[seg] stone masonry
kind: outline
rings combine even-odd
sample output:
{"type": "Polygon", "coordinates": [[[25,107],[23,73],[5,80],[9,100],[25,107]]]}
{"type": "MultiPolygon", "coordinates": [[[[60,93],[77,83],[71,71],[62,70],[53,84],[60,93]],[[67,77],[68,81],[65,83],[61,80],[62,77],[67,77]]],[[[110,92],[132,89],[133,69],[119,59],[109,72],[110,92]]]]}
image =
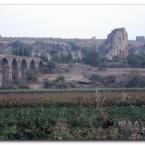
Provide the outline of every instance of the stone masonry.
{"type": "Polygon", "coordinates": [[[12,83],[18,80],[25,80],[27,74],[26,74],[28,70],[33,71],[40,71],[43,64],[43,63],[39,58],[27,57],[23,57],[11,55],[2,54],[4,55],[0,55],[0,71],[1,75],[0,80],[0,86],[4,88],[8,88],[10,85],[10,83],[12,83]]]}
{"type": "Polygon", "coordinates": [[[126,28],[118,28],[116,29],[115,29],[108,35],[106,40],[105,41],[104,45],[106,46],[108,50],[106,55],[109,60],[112,60],[114,56],[117,56],[122,58],[126,58],[128,55],[128,35],[125,29],[126,28]]]}

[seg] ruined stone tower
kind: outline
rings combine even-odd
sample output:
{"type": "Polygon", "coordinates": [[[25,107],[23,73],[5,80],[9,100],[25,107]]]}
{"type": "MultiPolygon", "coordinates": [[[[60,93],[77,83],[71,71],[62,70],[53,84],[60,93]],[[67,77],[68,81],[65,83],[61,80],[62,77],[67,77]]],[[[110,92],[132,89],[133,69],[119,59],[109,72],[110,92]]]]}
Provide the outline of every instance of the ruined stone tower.
{"type": "Polygon", "coordinates": [[[125,29],[126,28],[116,28],[118,29],[114,29],[110,34],[108,34],[107,38],[104,43],[102,47],[103,50],[104,48],[103,52],[105,52],[106,56],[109,60],[112,60],[114,56],[117,56],[122,58],[126,58],[128,55],[128,35],[125,29]]]}

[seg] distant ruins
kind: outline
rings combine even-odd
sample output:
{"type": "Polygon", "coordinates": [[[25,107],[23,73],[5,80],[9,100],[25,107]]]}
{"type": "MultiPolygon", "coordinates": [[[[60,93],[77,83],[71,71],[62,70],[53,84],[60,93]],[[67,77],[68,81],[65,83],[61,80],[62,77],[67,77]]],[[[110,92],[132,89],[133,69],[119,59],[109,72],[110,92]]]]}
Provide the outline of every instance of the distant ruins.
{"type": "Polygon", "coordinates": [[[43,66],[43,62],[38,58],[27,57],[23,57],[10,55],[0,55],[0,73],[2,74],[1,76],[0,87],[7,88],[8,88],[11,86],[9,85],[18,81],[26,81],[26,77],[27,73],[28,70],[35,73],[41,71],[43,66]]]}
{"type": "Polygon", "coordinates": [[[37,70],[37,72],[41,71],[41,66],[43,65],[42,60],[46,59],[49,61],[53,60],[55,58],[60,58],[58,59],[59,61],[61,57],[67,56],[71,57],[73,63],[74,62],[82,62],[84,56],[90,51],[94,52],[98,52],[101,57],[103,58],[107,58],[108,62],[113,62],[115,57],[120,58],[126,58],[128,55],[128,53],[139,54],[145,53],[145,37],[143,36],[138,36],[137,35],[136,40],[128,40],[128,34],[125,29],[126,28],[119,28],[112,30],[110,34],[109,33],[106,39],[98,39],[94,37],[93,37],[89,39],[76,39],[78,38],[72,39],[50,38],[40,38],[18,37],[1,37],[0,35],[0,66],[0,86],[4,87],[8,87],[9,85],[10,84],[17,80],[21,80],[24,81],[25,79],[27,69],[28,70],[37,70]],[[27,47],[31,48],[31,53],[28,58],[24,56],[26,55],[21,56],[14,54],[13,53],[13,49],[18,48],[23,48],[25,49],[27,47]]]}
{"type": "Polygon", "coordinates": [[[6,54],[11,54],[11,50],[16,46],[18,47],[19,43],[22,47],[25,47],[25,45],[29,45],[32,49],[32,57],[37,57],[44,56],[48,58],[48,60],[51,60],[52,54],[54,54],[58,56],[64,55],[65,56],[71,54],[72,57],[74,61],[81,60],[82,60],[84,51],[92,51],[90,50],[96,51],[100,54],[104,56],[109,60],[114,60],[112,59],[116,56],[123,58],[127,58],[129,50],[129,46],[131,46],[131,48],[135,46],[136,48],[136,42],[138,41],[139,42],[143,40],[143,37],[137,37],[137,40],[134,41],[129,41],[128,38],[128,34],[125,29],[126,28],[118,28],[113,30],[112,31],[109,35],[108,33],[107,39],[97,39],[94,37],[90,39],[71,39],[51,38],[37,38],[9,37],[11,38],[5,37],[1,37],[0,40],[0,53],[3,54],[8,53],[6,54]]]}
{"type": "Polygon", "coordinates": [[[103,53],[105,53],[107,58],[110,60],[111,60],[116,56],[120,57],[121,58],[126,58],[128,55],[128,35],[125,29],[126,28],[117,28],[119,29],[114,29],[109,35],[108,33],[107,39],[106,39],[101,47],[100,51],[104,50],[103,51],[103,53]]]}

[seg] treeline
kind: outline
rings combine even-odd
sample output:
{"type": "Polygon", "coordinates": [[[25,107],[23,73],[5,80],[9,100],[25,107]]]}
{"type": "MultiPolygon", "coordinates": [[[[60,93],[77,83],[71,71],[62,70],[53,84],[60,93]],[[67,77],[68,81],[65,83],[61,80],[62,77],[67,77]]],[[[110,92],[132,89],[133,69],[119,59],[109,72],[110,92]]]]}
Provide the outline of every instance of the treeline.
{"type": "Polygon", "coordinates": [[[127,59],[128,61],[129,66],[139,68],[145,68],[145,54],[129,54],[127,59]]]}
{"type": "MultiPolygon", "coordinates": [[[[46,69],[47,67],[49,72],[51,72],[52,68],[54,68],[55,64],[58,63],[72,63],[77,62],[101,68],[106,67],[106,68],[109,67],[128,67],[141,68],[145,68],[145,55],[144,53],[140,54],[129,54],[127,58],[121,58],[117,56],[114,57],[112,61],[113,62],[108,61],[106,57],[103,56],[93,48],[91,50],[83,49],[80,52],[82,56],[81,57],[77,56],[74,58],[72,53],[76,52],[76,51],[81,49],[76,46],[71,44],[72,46],[72,50],[66,51],[55,52],[55,51],[50,52],[51,60],[51,61],[45,56],[44,56],[45,54],[40,56],[40,57],[45,63],[46,69]]],[[[32,54],[32,48],[28,45],[26,45],[20,41],[15,41],[17,42],[12,43],[11,53],[14,55],[23,56],[31,56],[32,54]]],[[[76,55],[75,53],[74,55],[76,55]]]]}
{"type": "Polygon", "coordinates": [[[128,78],[120,78],[120,79],[116,76],[113,75],[103,76],[95,74],[93,75],[89,78],[90,82],[92,85],[92,87],[96,87],[96,86],[99,82],[99,85],[101,85],[105,87],[108,87],[109,84],[109,87],[118,88],[144,88],[145,86],[145,77],[140,74],[139,71],[135,70],[133,71],[131,71],[127,77],[128,78]]]}
{"type": "Polygon", "coordinates": [[[141,68],[145,68],[145,55],[144,53],[140,54],[129,54],[127,58],[121,58],[117,56],[114,57],[112,61],[108,61],[107,58],[101,56],[99,53],[95,52],[90,52],[85,54],[82,60],[82,62],[89,65],[94,66],[101,68],[109,67],[116,68],[124,67],[141,68]]]}
{"type": "Polygon", "coordinates": [[[28,57],[32,55],[32,49],[29,45],[25,45],[21,42],[19,41],[17,41],[13,43],[12,46],[11,52],[13,55],[24,56],[28,56],[28,57]]]}

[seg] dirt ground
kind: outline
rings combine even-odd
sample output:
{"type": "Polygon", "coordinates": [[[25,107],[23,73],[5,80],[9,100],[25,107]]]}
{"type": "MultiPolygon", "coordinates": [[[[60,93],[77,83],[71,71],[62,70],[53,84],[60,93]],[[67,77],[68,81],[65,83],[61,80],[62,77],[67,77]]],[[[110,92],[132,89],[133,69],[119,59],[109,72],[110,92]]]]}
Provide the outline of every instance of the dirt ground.
{"type": "Polygon", "coordinates": [[[145,69],[135,68],[107,68],[104,70],[100,70],[97,68],[90,66],[82,64],[76,63],[74,64],[69,64],[71,65],[65,64],[66,65],[62,64],[58,65],[57,67],[62,69],[62,72],[50,74],[43,75],[41,74],[39,78],[40,81],[44,79],[53,80],[54,80],[58,77],[60,76],[64,76],[67,82],[68,81],[83,81],[88,80],[88,78],[92,75],[96,74],[100,76],[106,76],[113,75],[118,77],[119,76],[126,75],[130,73],[132,71],[138,71],[140,75],[145,76],[145,69]],[[67,69],[66,68],[70,71],[66,72],[63,72],[63,69],[67,69]]]}
{"type": "MultiPolygon", "coordinates": [[[[77,81],[88,81],[91,75],[107,76],[112,75],[116,76],[117,77],[128,75],[131,71],[138,71],[140,75],[145,76],[145,69],[135,68],[107,68],[103,70],[98,70],[100,69],[87,65],[78,63],[74,63],[72,64],[57,64],[56,69],[54,72],[55,73],[47,74],[39,74],[38,79],[39,81],[37,83],[33,83],[29,84],[30,87],[34,89],[42,88],[43,86],[43,80],[46,79],[50,80],[54,80],[60,76],[64,76],[66,82],[77,81]]],[[[2,79],[2,73],[0,73],[0,80],[3,80],[2,79]]],[[[1,81],[0,82],[1,85],[1,81]]]]}

